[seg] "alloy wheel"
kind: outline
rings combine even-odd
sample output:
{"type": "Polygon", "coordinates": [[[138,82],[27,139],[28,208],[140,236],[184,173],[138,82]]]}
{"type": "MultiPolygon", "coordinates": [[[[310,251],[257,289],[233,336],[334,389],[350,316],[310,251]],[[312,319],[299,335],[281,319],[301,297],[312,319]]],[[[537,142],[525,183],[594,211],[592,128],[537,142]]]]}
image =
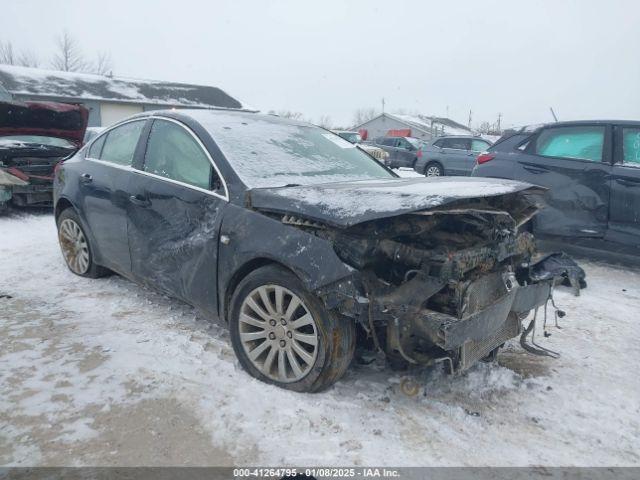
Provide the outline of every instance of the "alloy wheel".
{"type": "Polygon", "coordinates": [[[441,176],[440,168],[436,165],[431,165],[433,166],[428,167],[426,172],[426,176],[429,177],[437,176],[441,176]]]}
{"type": "Polygon", "coordinates": [[[74,220],[67,218],[61,222],[59,230],[59,241],[63,255],[70,269],[75,273],[81,275],[87,273],[90,265],[90,257],[88,244],[81,228],[74,220]]]}
{"type": "Polygon", "coordinates": [[[244,300],[241,307],[238,326],[240,341],[249,361],[266,376],[273,380],[284,383],[296,382],[304,378],[311,370],[316,361],[318,353],[318,331],[315,320],[307,307],[299,296],[287,289],[278,285],[268,284],[254,289],[244,300]]]}

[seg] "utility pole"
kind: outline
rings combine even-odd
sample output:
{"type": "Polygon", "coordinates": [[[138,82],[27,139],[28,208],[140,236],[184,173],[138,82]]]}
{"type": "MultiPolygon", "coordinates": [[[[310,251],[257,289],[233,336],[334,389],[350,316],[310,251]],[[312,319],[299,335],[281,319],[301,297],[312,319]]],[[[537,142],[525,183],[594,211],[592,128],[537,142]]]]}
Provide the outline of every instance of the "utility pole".
{"type": "Polygon", "coordinates": [[[385,109],[385,100],[383,96],[381,103],[382,105],[382,112],[384,115],[385,109]]]}
{"type": "Polygon", "coordinates": [[[497,132],[501,132],[501,120],[502,114],[500,113],[498,113],[497,124],[497,132]]]}
{"type": "Polygon", "coordinates": [[[472,111],[470,108],[468,120],[468,125],[469,129],[471,128],[472,118],[472,111]]]}

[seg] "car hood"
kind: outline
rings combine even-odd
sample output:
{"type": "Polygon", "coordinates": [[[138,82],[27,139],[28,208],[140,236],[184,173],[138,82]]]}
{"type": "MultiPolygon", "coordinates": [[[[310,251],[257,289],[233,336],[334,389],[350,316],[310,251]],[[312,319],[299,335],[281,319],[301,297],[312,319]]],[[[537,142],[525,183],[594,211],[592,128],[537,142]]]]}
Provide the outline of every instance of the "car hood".
{"type": "Polygon", "coordinates": [[[88,121],[88,110],[83,106],[52,102],[0,102],[0,136],[25,135],[35,135],[59,138],[68,140],[81,147],[88,121]]]}
{"type": "Polygon", "coordinates": [[[414,212],[433,209],[459,201],[501,196],[520,192],[538,195],[544,193],[544,189],[526,183],[500,179],[464,177],[460,178],[441,177],[437,178],[399,178],[318,184],[319,185],[251,189],[248,194],[251,207],[259,210],[296,215],[338,227],[344,228],[367,221],[414,212]]]}

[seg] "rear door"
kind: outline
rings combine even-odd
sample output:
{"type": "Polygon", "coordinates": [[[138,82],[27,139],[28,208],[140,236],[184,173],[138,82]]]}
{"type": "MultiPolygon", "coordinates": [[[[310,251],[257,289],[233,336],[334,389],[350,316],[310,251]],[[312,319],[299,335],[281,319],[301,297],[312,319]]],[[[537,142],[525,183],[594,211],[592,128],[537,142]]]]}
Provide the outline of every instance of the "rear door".
{"type": "Polygon", "coordinates": [[[615,127],[614,136],[615,149],[614,150],[615,160],[612,177],[610,182],[611,188],[611,200],[608,239],[631,245],[640,245],[640,124],[636,125],[619,125],[615,127]]]}
{"type": "Polygon", "coordinates": [[[513,178],[549,188],[546,197],[546,206],[534,219],[535,232],[553,235],[602,238],[608,229],[610,191],[611,159],[612,155],[611,126],[599,124],[589,125],[575,125],[555,126],[551,125],[540,130],[529,141],[523,153],[514,156],[514,174],[513,178]]]}
{"type": "Polygon", "coordinates": [[[464,138],[445,138],[441,141],[443,166],[446,175],[468,175],[473,167],[469,162],[472,157],[471,151],[471,143],[470,139],[464,138]]]}
{"type": "Polygon", "coordinates": [[[79,179],[83,205],[81,210],[86,215],[85,219],[96,242],[101,264],[125,275],[132,271],[128,247],[126,214],[129,203],[127,189],[132,173],[131,166],[135,155],[140,145],[140,136],[147,119],[142,119],[121,124],[98,138],[91,145],[85,157],[79,179]]]}
{"type": "Polygon", "coordinates": [[[219,230],[223,211],[228,201],[227,187],[207,150],[195,134],[185,125],[174,120],[155,118],[150,128],[143,159],[134,169],[135,178],[132,182],[128,223],[129,244],[134,275],[141,280],[214,314],[217,312],[217,265],[219,230]]]}

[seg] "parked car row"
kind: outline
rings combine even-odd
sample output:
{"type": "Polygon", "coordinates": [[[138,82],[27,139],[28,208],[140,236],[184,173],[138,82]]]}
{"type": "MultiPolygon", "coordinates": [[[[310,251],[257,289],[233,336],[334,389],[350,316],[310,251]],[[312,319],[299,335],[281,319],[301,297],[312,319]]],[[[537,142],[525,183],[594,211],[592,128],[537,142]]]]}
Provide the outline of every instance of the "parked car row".
{"type": "Polygon", "coordinates": [[[429,141],[424,141],[409,137],[382,137],[374,139],[373,143],[389,153],[387,165],[392,168],[412,168],[417,172],[426,176],[461,175],[470,175],[475,165],[475,159],[478,154],[488,149],[491,144],[484,139],[474,136],[442,136],[429,141]]]}

